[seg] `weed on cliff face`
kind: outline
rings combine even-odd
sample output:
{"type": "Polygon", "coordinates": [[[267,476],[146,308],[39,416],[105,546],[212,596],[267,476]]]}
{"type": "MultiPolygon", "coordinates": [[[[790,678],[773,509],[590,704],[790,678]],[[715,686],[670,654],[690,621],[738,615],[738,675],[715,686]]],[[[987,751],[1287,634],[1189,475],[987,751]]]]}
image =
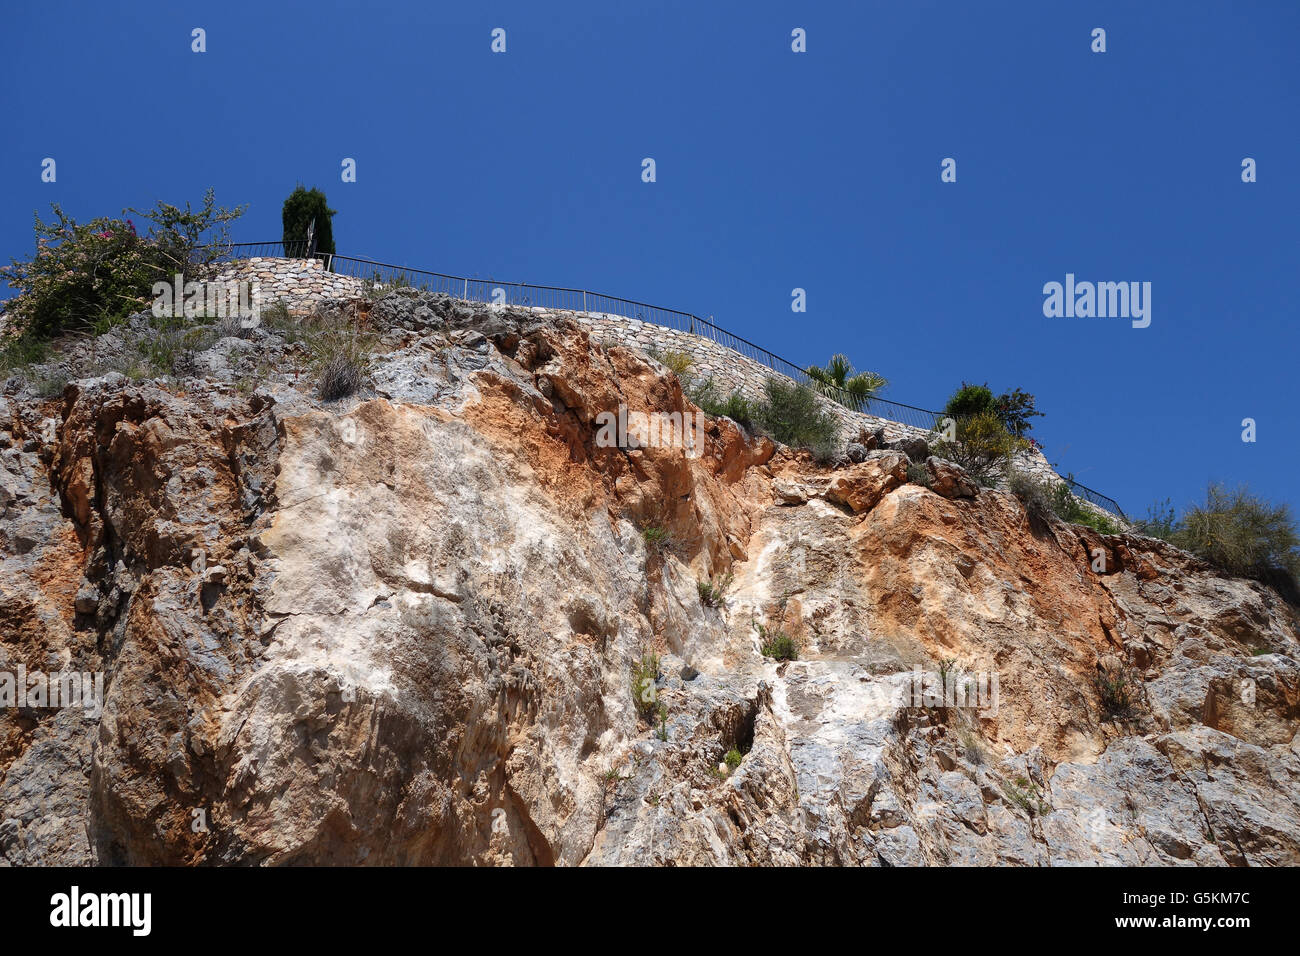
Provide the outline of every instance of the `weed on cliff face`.
{"type": "Polygon", "coordinates": [[[652,721],[659,709],[656,686],[660,667],[660,660],[657,654],[646,653],[633,666],[631,678],[631,690],[634,706],[641,718],[652,721]]]}
{"type": "Polygon", "coordinates": [[[717,608],[721,606],[724,600],[726,591],[734,579],[734,575],[730,571],[720,579],[715,581],[697,581],[697,589],[701,603],[705,606],[711,608],[717,608]]]}
{"type": "Polygon", "coordinates": [[[307,334],[309,351],[318,376],[317,389],[319,397],[325,401],[333,401],[352,395],[363,387],[370,367],[370,354],[374,346],[373,337],[345,323],[327,323],[310,329],[307,334]]]}
{"type": "Polygon", "coordinates": [[[1134,692],[1137,681],[1128,667],[1121,667],[1113,672],[1099,669],[1094,681],[1095,688],[1098,692],[1105,720],[1121,720],[1134,716],[1134,692]]]}
{"type": "Polygon", "coordinates": [[[761,623],[755,622],[754,626],[758,634],[763,656],[779,661],[792,661],[798,659],[798,644],[788,633],[776,628],[770,628],[761,623]]]}
{"type": "Polygon", "coordinates": [[[1052,809],[1043,796],[1042,790],[1026,777],[1022,776],[1017,778],[1014,784],[1006,782],[1002,784],[1003,790],[1009,802],[1026,812],[1030,817],[1047,815],[1052,809]]]}

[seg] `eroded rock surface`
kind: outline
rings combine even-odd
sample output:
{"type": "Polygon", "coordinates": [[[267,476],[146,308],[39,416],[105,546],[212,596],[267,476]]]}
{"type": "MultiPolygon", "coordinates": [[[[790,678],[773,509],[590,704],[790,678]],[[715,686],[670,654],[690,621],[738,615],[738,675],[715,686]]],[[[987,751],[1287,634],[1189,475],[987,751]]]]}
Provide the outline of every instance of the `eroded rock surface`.
{"type": "Polygon", "coordinates": [[[722,419],[708,419],[701,446],[606,447],[595,439],[601,412],[692,413],[677,380],[636,352],[597,345],[580,326],[522,311],[480,312],[442,298],[402,294],[379,301],[368,318],[382,339],[366,393],[323,404],[295,374],[270,375],[252,392],[234,386],[232,369],[257,350],[225,339],[194,360],[202,378],[137,384],[118,375],[72,382],[58,399],[0,399],[0,672],[74,670],[104,674],[102,712],[33,706],[0,708],[0,862],[11,864],[431,864],[1300,865],[1300,652],[1295,611],[1260,583],[1224,577],[1165,543],[1031,518],[1012,495],[976,487],[959,469],[931,457],[926,466],[935,491],[907,481],[908,454],[864,447],[833,471],[722,419]],[[928,676],[967,688],[996,676],[996,698],[973,705],[917,695],[928,676]],[[1126,714],[1107,712],[1097,675],[1127,675],[1133,698],[1126,714]],[[763,656],[780,636],[794,642],[796,661],[763,656]],[[722,586],[721,602],[702,601],[700,582],[722,586]],[[654,667],[653,687],[633,683],[640,663],[654,667]]]}

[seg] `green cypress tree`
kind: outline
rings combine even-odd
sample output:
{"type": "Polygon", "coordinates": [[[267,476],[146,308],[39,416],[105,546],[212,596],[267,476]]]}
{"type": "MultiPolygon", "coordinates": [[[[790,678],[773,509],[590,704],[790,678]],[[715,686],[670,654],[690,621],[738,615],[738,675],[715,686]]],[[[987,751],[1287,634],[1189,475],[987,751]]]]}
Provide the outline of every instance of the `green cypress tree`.
{"type": "Polygon", "coordinates": [[[283,242],[286,256],[304,256],[306,252],[309,226],[315,220],[316,252],[320,254],[334,254],[336,250],[332,234],[332,216],[337,212],[328,208],[325,194],[315,187],[308,191],[300,183],[292,194],[285,200],[282,210],[283,242]]]}

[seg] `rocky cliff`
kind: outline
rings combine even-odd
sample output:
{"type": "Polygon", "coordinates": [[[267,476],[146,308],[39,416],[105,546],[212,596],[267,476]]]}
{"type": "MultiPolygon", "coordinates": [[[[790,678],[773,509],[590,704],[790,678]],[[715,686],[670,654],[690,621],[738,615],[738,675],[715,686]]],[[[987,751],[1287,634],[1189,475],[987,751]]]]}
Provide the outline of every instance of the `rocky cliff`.
{"type": "Polygon", "coordinates": [[[23,702],[0,709],[0,862],[11,864],[440,864],[535,865],[1300,864],[1300,655],[1296,612],[1262,584],[1224,576],[1164,543],[1134,535],[1107,536],[1028,513],[1011,494],[974,487],[944,462],[928,462],[929,485],[908,482],[908,455],[889,447],[829,470],[720,418],[707,420],[698,447],[598,443],[597,415],[618,410],[693,412],[670,372],[634,350],[596,346],[582,326],[525,312],[481,312],[443,298],[392,293],[364,319],[380,336],[369,389],[336,403],[314,399],[290,340],[268,329],[218,340],[180,381],[135,382],[116,374],[71,382],[57,399],[13,392],[0,403],[0,671],[103,673],[103,710],[23,702]],[[917,688],[994,686],[977,706],[917,688]],[[762,652],[780,634],[797,648],[797,660],[776,660],[762,652]]]}

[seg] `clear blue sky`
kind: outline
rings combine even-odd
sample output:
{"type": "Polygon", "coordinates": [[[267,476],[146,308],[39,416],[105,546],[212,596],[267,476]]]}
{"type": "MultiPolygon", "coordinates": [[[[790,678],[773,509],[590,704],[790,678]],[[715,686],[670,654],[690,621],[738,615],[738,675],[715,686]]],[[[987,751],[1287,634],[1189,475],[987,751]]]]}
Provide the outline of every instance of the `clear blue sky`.
{"type": "Polygon", "coordinates": [[[582,287],[696,312],[803,365],[841,351],[892,380],[885,397],[936,408],[962,379],[1030,390],[1047,414],[1034,428],[1051,459],[1140,516],[1151,501],[1168,496],[1180,507],[1201,495],[1208,480],[1247,481],[1257,492],[1298,505],[1296,272],[1300,254],[1300,4],[1292,0],[1117,2],[663,3],[46,3],[7,7],[0,47],[6,130],[0,149],[0,259],[31,252],[31,213],[56,200],[79,219],[199,196],[211,184],[224,204],[249,203],[237,240],[278,239],[281,201],[299,181],[327,191],[339,252],[446,272],[582,287]],[[1042,286],[1070,272],[1082,280],[1152,282],[1152,323],[1044,317],[1042,286]],[[808,313],[790,313],[792,288],[807,289],[808,313]],[[340,182],[342,158],[357,159],[358,183],[340,182]],[[1258,183],[1241,183],[1242,158],[1258,160],[1258,183]],[[957,159],[957,183],[940,183],[942,158],[957,159]],[[40,182],[42,158],[57,159],[58,182],[40,182]],[[207,30],[207,53],[191,53],[191,28],[207,30]],[[1090,52],[1092,28],[1107,30],[1107,53],[1090,52]],[[507,53],[490,52],[492,28],[506,29],[507,53]],[[641,182],[642,157],[656,159],[658,182],[641,182]],[[1244,417],[1258,421],[1258,442],[1240,441],[1244,417]],[[807,53],[790,51],[793,28],[807,30],[807,53]]]}

